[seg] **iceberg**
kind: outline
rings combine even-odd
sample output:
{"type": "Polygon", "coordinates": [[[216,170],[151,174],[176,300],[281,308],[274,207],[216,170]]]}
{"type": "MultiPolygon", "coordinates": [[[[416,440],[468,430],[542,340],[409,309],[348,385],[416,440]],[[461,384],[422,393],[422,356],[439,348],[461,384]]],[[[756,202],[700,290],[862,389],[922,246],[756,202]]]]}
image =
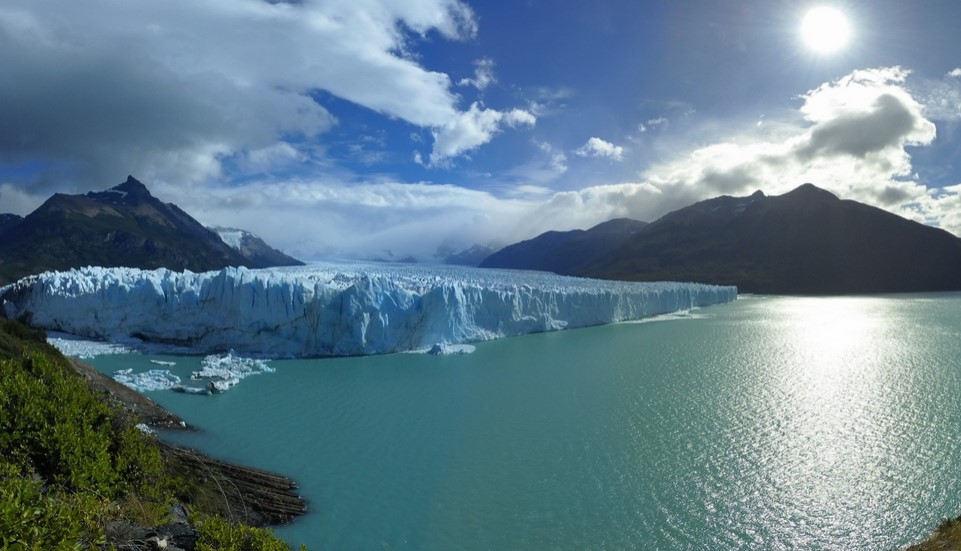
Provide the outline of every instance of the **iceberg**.
{"type": "Polygon", "coordinates": [[[315,357],[377,354],[432,349],[511,336],[641,319],[736,300],[736,287],[674,282],[619,282],[562,276],[541,272],[438,266],[324,263],[305,266],[263,269],[230,268],[205,273],[93,267],[30,276],[0,289],[2,314],[42,328],[110,342],[143,342],[179,346],[201,354],[229,352],[270,357],[315,357]]]}

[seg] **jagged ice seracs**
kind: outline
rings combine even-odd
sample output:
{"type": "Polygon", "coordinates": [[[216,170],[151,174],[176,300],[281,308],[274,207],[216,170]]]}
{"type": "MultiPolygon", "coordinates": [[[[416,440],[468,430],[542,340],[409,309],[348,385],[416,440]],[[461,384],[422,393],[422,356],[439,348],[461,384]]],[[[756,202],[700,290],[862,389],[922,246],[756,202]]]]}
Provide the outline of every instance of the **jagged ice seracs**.
{"type": "Polygon", "coordinates": [[[146,342],[182,346],[195,353],[233,352],[278,357],[314,357],[376,354],[420,350],[512,336],[632,320],[736,300],[736,287],[674,282],[618,282],[559,276],[550,273],[440,266],[323,263],[306,266],[251,270],[238,267],[203,273],[92,267],[30,276],[0,289],[3,314],[46,329],[113,342],[146,342]]]}

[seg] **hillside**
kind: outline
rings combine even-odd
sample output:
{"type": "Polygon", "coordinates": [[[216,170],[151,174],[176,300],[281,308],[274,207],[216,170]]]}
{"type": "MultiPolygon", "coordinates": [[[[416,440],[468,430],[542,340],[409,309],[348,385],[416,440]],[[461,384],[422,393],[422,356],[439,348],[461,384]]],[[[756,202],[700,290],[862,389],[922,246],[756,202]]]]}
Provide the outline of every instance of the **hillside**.
{"type": "MultiPolygon", "coordinates": [[[[761,191],[746,197],[717,197],[674,211],[639,230],[617,246],[589,262],[582,262],[573,275],[603,278],[646,281],[661,280],[691,281],[738,286],[740,292],[795,294],[829,294],[936,291],[961,289],[961,240],[948,232],[899,217],[886,211],[851,200],[843,200],[811,184],[805,184],[781,196],[765,196],[761,191]]],[[[556,264],[542,262],[501,266],[508,267],[551,270],[556,264]]],[[[539,252],[540,258],[569,254],[543,240],[548,248],[539,252]]]]}
{"type": "Polygon", "coordinates": [[[564,275],[578,275],[594,264],[601,261],[639,231],[645,227],[647,223],[629,219],[613,219],[586,230],[558,231],[550,231],[531,239],[508,246],[489,256],[480,263],[481,268],[505,268],[549,271],[564,275]]]}
{"type": "Polygon", "coordinates": [[[7,549],[238,549],[277,551],[290,549],[270,531],[248,525],[288,522],[305,511],[305,502],[292,491],[293,481],[274,474],[214,460],[187,449],[167,444],[144,432],[137,423],[157,421],[163,426],[178,426],[177,419],[146,398],[126,389],[117,394],[118,386],[91,367],[65,357],[46,343],[43,332],[0,318],[0,547],[7,549]],[[137,419],[140,412],[161,411],[163,415],[137,419]]]}
{"type": "Polygon", "coordinates": [[[205,227],[174,204],[164,203],[153,197],[144,185],[131,176],[124,183],[104,191],[77,195],[55,194],[29,215],[0,231],[0,284],[12,282],[26,275],[52,270],[62,270],[90,265],[111,267],[125,266],[149,269],[164,267],[176,270],[206,271],[241,265],[253,268],[302,263],[275,250],[273,256],[264,256],[262,249],[249,256],[225,243],[217,233],[205,227]]]}

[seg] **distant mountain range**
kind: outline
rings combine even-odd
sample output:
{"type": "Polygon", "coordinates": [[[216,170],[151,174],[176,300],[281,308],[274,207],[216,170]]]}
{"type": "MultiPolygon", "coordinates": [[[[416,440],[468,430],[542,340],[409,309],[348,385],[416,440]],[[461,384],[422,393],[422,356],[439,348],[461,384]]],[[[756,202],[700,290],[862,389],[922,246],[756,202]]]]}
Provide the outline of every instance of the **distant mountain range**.
{"type": "Polygon", "coordinates": [[[961,240],[950,233],[909,220],[871,206],[838,197],[809,183],[783,195],[766,197],[761,191],[746,197],[717,197],[677,210],[649,224],[610,226],[604,224],[583,232],[549,232],[528,241],[512,245],[487,258],[481,266],[548,270],[564,274],[611,279],[693,281],[737,285],[741,292],[792,294],[833,294],[961,290],[961,240]],[[592,246],[577,243],[603,243],[606,239],[617,244],[605,247],[600,255],[592,246]]]}
{"type": "Polygon", "coordinates": [[[494,245],[482,245],[476,244],[465,250],[456,253],[440,248],[435,256],[439,259],[442,259],[444,264],[477,267],[484,260],[497,250],[494,245]]]}
{"type": "Polygon", "coordinates": [[[489,256],[480,263],[480,267],[523,269],[548,271],[564,275],[578,275],[610,255],[628,239],[648,225],[644,222],[622,218],[608,221],[586,230],[558,231],[549,231],[531,239],[504,248],[489,256]]]}
{"type": "Polygon", "coordinates": [[[208,271],[230,266],[257,268],[284,265],[299,265],[303,263],[267,246],[256,236],[240,230],[223,230],[232,236],[226,239],[216,232],[205,227],[174,204],[162,202],[152,196],[144,184],[129,176],[125,182],[108,190],[80,195],[55,194],[33,212],[23,218],[15,215],[0,215],[0,284],[6,284],[27,275],[49,270],[62,270],[90,265],[110,267],[125,266],[149,269],[163,267],[175,270],[208,271]]]}

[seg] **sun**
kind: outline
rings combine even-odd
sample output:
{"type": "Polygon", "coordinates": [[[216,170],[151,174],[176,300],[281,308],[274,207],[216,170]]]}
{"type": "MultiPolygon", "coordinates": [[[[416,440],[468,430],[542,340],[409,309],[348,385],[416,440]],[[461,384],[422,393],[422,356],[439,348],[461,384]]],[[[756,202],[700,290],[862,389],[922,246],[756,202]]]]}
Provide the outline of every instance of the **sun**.
{"type": "Polygon", "coordinates": [[[802,21],[801,28],[801,36],[807,47],[817,53],[828,54],[836,52],[843,48],[849,41],[851,32],[847,17],[840,10],[830,7],[822,6],[814,8],[807,12],[802,21]]]}

